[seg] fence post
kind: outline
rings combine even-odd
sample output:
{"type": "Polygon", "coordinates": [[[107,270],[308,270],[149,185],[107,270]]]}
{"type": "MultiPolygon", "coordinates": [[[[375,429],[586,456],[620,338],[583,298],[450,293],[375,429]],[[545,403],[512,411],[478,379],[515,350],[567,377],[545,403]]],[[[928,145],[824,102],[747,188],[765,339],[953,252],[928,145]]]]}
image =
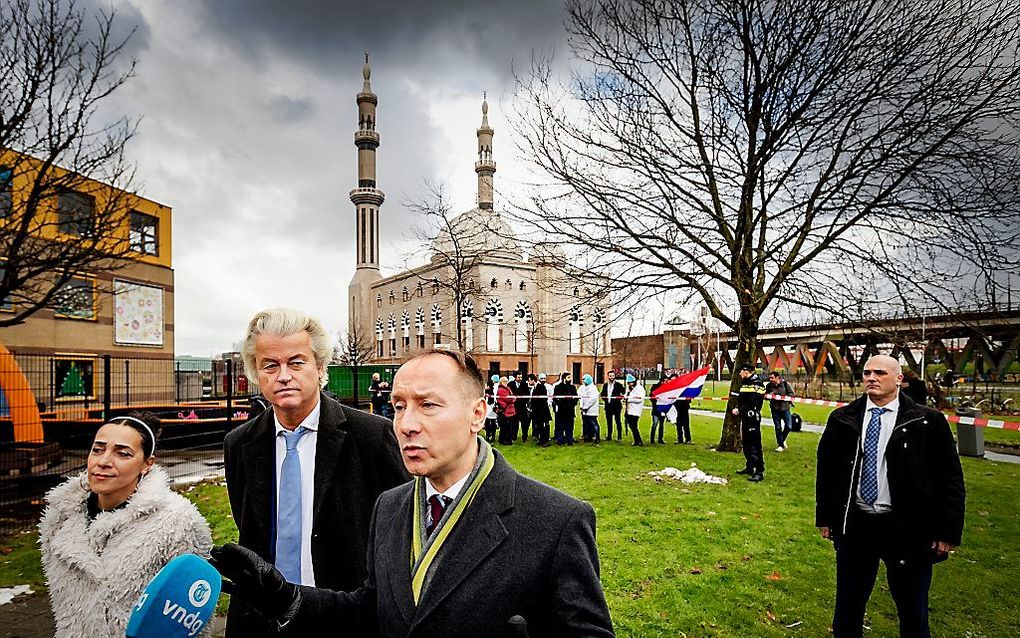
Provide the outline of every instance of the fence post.
{"type": "Polygon", "coordinates": [[[131,403],[130,400],[130,362],[129,358],[124,360],[125,372],[125,394],[124,403],[126,407],[129,407],[131,403]]]}
{"type": "Polygon", "coordinates": [[[232,424],[232,415],[233,409],[232,404],[234,388],[233,387],[233,360],[229,358],[226,362],[226,378],[227,382],[226,395],[227,424],[229,428],[232,424]]]}
{"type": "Polygon", "coordinates": [[[180,377],[180,362],[175,362],[175,401],[178,405],[181,400],[180,377]]]}
{"type": "Polygon", "coordinates": [[[103,382],[104,386],[103,393],[103,421],[106,422],[111,418],[111,381],[112,377],[111,364],[111,355],[107,354],[103,356],[103,382]]]}

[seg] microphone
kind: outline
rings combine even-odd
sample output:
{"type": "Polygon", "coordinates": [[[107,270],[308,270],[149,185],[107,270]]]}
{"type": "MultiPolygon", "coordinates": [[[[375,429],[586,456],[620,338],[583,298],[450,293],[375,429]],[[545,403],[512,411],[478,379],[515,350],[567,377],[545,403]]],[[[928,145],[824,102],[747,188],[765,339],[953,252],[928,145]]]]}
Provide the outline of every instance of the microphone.
{"type": "Polygon", "coordinates": [[[528,638],[529,635],[526,621],[521,615],[515,615],[509,619],[507,624],[510,626],[510,632],[513,638],[528,638]]]}
{"type": "Polygon", "coordinates": [[[222,588],[222,577],[206,560],[194,554],[183,554],[169,561],[155,576],[140,596],[132,611],[126,630],[126,638],[173,638],[194,637],[205,627],[214,612],[222,588]]]}

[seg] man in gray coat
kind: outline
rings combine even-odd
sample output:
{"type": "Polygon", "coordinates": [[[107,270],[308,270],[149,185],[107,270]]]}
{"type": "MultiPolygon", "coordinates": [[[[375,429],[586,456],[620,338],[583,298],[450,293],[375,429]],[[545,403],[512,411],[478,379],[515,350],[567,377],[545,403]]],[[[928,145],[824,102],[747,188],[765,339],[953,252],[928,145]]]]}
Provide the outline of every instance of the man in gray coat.
{"type": "Polygon", "coordinates": [[[344,592],[291,585],[273,566],[245,548],[232,544],[213,550],[214,565],[233,582],[230,588],[279,625],[283,634],[298,636],[332,635],[342,627],[345,635],[473,637],[528,636],[534,637],[614,636],[599,576],[594,512],[589,505],[517,473],[478,434],[486,415],[481,374],[472,358],[459,352],[431,351],[411,359],[400,368],[393,382],[394,427],[407,471],[416,477],[412,482],[385,492],[375,504],[368,554],[368,577],[360,590],[344,592]]]}

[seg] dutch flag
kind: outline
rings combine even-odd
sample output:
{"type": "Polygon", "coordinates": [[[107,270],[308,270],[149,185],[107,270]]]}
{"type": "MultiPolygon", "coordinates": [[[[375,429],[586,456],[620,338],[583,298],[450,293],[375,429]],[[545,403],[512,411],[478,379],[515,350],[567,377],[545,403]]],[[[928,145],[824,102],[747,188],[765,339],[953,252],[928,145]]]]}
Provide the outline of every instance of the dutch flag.
{"type": "Polygon", "coordinates": [[[699,396],[707,376],[711,371],[711,367],[707,367],[684,374],[664,383],[651,392],[651,398],[657,401],[658,405],[670,405],[678,399],[692,399],[699,396]]]}

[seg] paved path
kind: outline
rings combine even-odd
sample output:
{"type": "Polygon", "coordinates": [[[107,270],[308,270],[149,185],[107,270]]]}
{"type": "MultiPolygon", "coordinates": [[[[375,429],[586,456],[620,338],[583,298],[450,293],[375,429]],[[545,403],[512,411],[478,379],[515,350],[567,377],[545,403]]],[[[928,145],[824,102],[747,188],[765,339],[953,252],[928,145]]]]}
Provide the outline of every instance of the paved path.
{"type": "MultiPolygon", "coordinates": [[[[998,453],[986,450],[983,458],[990,461],[1020,464],[1020,455],[998,453]]],[[[724,418],[724,413],[703,410],[690,410],[691,414],[716,418],[724,418]]],[[[820,424],[808,423],[803,423],[802,427],[804,431],[814,432],[819,434],[824,430],[824,426],[820,424]]]]}
{"type": "MultiPolygon", "coordinates": [[[[0,638],[52,638],[55,631],[47,594],[31,594],[17,597],[13,602],[0,606],[0,638]]],[[[210,638],[223,638],[225,618],[214,616],[210,638]]]]}

